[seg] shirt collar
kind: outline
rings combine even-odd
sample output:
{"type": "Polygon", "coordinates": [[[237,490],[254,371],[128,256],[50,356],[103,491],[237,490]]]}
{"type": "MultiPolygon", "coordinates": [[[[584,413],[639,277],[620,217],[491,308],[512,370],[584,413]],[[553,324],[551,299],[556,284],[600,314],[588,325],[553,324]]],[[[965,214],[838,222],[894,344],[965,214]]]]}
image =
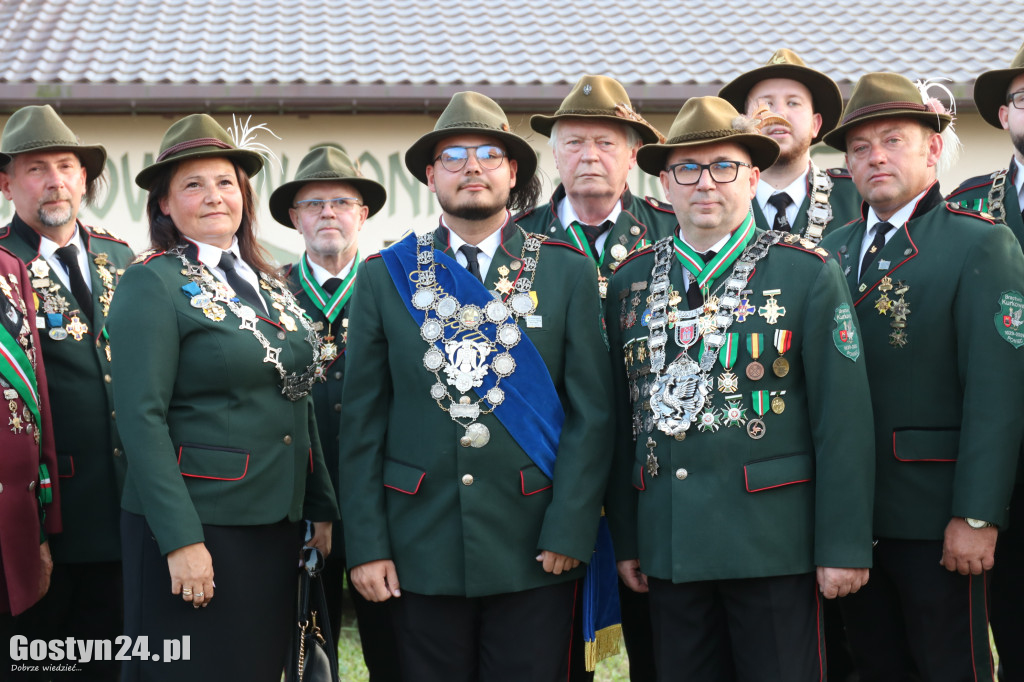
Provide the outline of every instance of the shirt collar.
{"type": "MultiPolygon", "coordinates": [[[[906,223],[912,216],[916,207],[923,197],[927,194],[931,187],[926,189],[902,207],[885,221],[889,223],[898,229],[906,223]]],[[[870,233],[876,223],[882,222],[875,212],[873,208],[869,208],[866,220],[866,235],[870,233]]]]}
{"type": "Polygon", "coordinates": [[[322,286],[328,279],[333,278],[344,279],[350,273],[355,262],[355,257],[338,273],[332,275],[328,270],[317,264],[311,259],[307,255],[306,260],[314,277],[318,284],[322,286]]]}
{"type": "MultiPolygon", "coordinates": [[[[54,257],[57,249],[62,247],[47,237],[40,234],[38,252],[43,258],[48,260],[54,257]]],[[[78,248],[79,256],[81,259],[87,252],[80,230],[76,227],[74,235],[68,242],[68,244],[73,244],[78,248]]]]}
{"type": "Polygon", "coordinates": [[[697,253],[707,253],[707,251],[714,251],[717,253],[723,248],[732,236],[733,232],[726,235],[718,242],[708,249],[704,251],[699,250],[687,241],[682,232],[681,228],[677,227],[676,232],[683,242],[697,253]]]}
{"type": "MultiPolygon", "coordinates": [[[[566,228],[574,222],[582,223],[567,195],[560,203],[558,207],[558,216],[562,226],[566,228]]],[[[614,224],[622,210],[621,199],[616,201],[612,210],[598,225],[609,220],[614,224]]]]}
{"type": "MultiPolygon", "coordinates": [[[[504,229],[510,218],[510,214],[506,213],[506,218],[502,226],[475,246],[481,250],[488,258],[493,259],[495,253],[502,241],[502,236],[504,229]]],[[[463,245],[468,243],[447,226],[442,215],[441,224],[448,230],[449,238],[449,245],[453,253],[457,253],[459,248],[463,245]]]]}
{"type": "MultiPolygon", "coordinates": [[[[225,250],[209,244],[192,240],[187,240],[195,245],[198,251],[197,259],[210,269],[219,268],[219,264],[221,257],[225,250]]],[[[233,237],[232,242],[228,249],[235,257],[237,263],[236,267],[242,266],[248,268],[240,253],[237,237],[233,237]]]]}
{"type": "Polygon", "coordinates": [[[794,206],[799,208],[802,204],[807,195],[807,181],[808,171],[805,171],[788,186],[781,189],[776,189],[762,179],[758,184],[756,191],[756,200],[763,213],[768,203],[768,199],[774,194],[778,192],[784,192],[788,194],[792,200],[794,206]]]}

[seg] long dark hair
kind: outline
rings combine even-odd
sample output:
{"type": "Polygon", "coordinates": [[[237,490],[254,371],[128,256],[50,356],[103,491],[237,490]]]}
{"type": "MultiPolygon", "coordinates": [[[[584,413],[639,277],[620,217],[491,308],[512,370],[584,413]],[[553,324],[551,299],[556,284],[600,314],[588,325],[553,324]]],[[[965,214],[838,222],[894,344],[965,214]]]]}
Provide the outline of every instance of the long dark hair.
{"type": "MultiPolygon", "coordinates": [[[[248,175],[239,165],[229,158],[234,168],[243,200],[242,214],[239,227],[236,234],[242,259],[253,269],[276,279],[280,276],[269,262],[269,254],[259,243],[256,237],[256,195],[248,175]]],[[[151,248],[164,251],[174,248],[181,243],[184,237],[169,215],[164,214],[159,203],[169,195],[171,179],[180,164],[172,164],[165,168],[152,182],[147,201],[147,210],[151,248]]]]}
{"type": "Polygon", "coordinates": [[[532,209],[536,206],[540,197],[542,188],[541,180],[538,174],[534,173],[533,177],[527,182],[519,182],[517,177],[517,182],[515,187],[511,188],[506,206],[513,215],[532,209]]]}

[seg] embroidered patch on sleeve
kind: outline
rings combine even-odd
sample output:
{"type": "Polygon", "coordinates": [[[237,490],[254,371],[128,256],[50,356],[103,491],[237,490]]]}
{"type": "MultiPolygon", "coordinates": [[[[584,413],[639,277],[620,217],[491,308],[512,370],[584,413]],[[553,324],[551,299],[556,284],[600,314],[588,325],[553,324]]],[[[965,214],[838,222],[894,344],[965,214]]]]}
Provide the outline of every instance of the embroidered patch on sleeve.
{"type": "Polygon", "coordinates": [[[860,348],[851,308],[848,303],[841,303],[835,310],[834,319],[837,325],[833,333],[833,339],[836,347],[840,353],[852,361],[856,362],[860,355],[860,348]]]}
{"type": "Polygon", "coordinates": [[[1024,343],[1024,329],[1021,328],[1024,323],[1024,296],[1019,292],[1010,290],[1002,293],[999,299],[1000,308],[994,318],[996,328],[1001,337],[1016,348],[1020,348],[1024,343]]]}

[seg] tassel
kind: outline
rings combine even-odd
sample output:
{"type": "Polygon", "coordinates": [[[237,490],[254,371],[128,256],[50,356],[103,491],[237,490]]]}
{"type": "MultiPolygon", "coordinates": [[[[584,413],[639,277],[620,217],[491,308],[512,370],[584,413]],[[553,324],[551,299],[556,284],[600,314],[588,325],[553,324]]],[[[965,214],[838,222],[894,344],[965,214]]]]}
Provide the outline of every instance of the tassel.
{"type": "Polygon", "coordinates": [[[621,624],[616,624],[600,630],[595,633],[595,642],[586,641],[584,653],[586,670],[590,672],[595,671],[597,662],[620,653],[621,631],[621,624]]]}

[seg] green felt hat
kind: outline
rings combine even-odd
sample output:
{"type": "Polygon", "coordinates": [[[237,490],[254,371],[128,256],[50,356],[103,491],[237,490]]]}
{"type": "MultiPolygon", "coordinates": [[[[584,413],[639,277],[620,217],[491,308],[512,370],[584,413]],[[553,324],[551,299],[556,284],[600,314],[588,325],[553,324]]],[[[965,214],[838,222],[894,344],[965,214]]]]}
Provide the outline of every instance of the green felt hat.
{"type": "Polygon", "coordinates": [[[644,143],[651,143],[665,141],[658,130],[633,110],[630,100],[623,86],[616,80],[610,77],[601,75],[584,75],[575,85],[569,94],[562,102],[558,110],[551,116],[535,115],[530,118],[531,129],[550,138],[553,125],[557,120],[568,117],[596,120],[605,120],[623,123],[636,130],[644,143]]]}
{"type": "Polygon", "coordinates": [[[192,114],[173,123],[164,134],[157,159],[137,174],[135,180],[136,184],[143,189],[149,190],[157,176],[175,164],[188,160],[217,157],[227,158],[238,164],[251,177],[260,172],[264,164],[263,157],[255,151],[238,147],[230,134],[210,116],[206,114],[192,114]]]}
{"type": "Polygon", "coordinates": [[[506,114],[495,101],[479,93],[468,91],[456,93],[438,119],[433,130],[419,138],[405,153],[405,163],[408,170],[422,183],[427,184],[425,168],[433,163],[435,146],[443,139],[463,134],[479,134],[495,137],[505,145],[508,156],[518,163],[517,180],[521,184],[532,179],[537,167],[537,154],[526,140],[511,132],[506,114]]]}
{"type": "Polygon", "coordinates": [[[775,78],[794,80],[808,88],[813,98],[814,110],[822,116],[822,124],[817,136],[812,139],[812,144],[818,142],[837,125],[843,110],[843,98],[838,85],[826,74],[806,66],[805,62],[794,51],[784,48],[776,51],[765,65],[754,69],[737,77],[720,90],[719,96],[728,101],[739,111],[746,111],[748,94],[758,82],[775,78]]]}
{"type": "Polygon", "coordinates": [[[1024,44],[1016,54],[1008,69],[994,70],[985,72],[977,77],[974,87],[974,99],[980,114],[984,120],[994,127],[1002,129],[998,114],[1000,106],[1007,104],[1007,97],[1010,84],[1016,77],[1024,72],[1024,44]]]}
{"type": "Polygon", "coordinates": [[[644,145],[637,151],[637,164],[648,174],[656,176],[666,169],[667,158],[675,149],[695,147],[708,144],[725,142],[739,144],[748,150],[753,165],[763,170],[775,163],[780,151],[778,143],[768,137],[755,132],[748,132],[745,127],[737,128],[737,121],[743,119],[732,104],[722,98],[710,96],[692,98],[686,101],[674,120],[666,143],[644,145]]]}
{"type": "Polygon", "coordinates": [[[7,161],[19,154],[28,152],[71,151],[77,155],[86,171],[87,183],[102,174],[107,156],[105,148],[100,145],[82,145],[76,136],[50,105],[34,106],[25,106],[14,112],[7,121],[0,140],[0,151],[7,157],[7,161]]]}
{"type": "Polygon", "coordinates": [[[824,140],[830,147],[846,152],[846,135],[852,128],[876,119],[897,117],[915,119],[941,133],[953,119],[948,113],[938,113],[924,105],[919,88],[907,78],[896,73],[879,72],[863,75],[855,85],[839,126],[824,136],[824,140]]]}
{"type": "Polygon", "coordinates": [[[313,148],[300,162],[294,180],[283,184],[272,192],[269,201],[270,211],[275,220],[288,227],[293,227],[288,210],[293,206],[295,196],[304,185],[313,182],[344,182],[352,185],[359,191],[363,202],[369,209],[369,216],[373,216],[384,206],[387,196],[385,188],[379,183],[363,176],[357,164],[342,150],[333,146],[326,145],[313,148]]]}

